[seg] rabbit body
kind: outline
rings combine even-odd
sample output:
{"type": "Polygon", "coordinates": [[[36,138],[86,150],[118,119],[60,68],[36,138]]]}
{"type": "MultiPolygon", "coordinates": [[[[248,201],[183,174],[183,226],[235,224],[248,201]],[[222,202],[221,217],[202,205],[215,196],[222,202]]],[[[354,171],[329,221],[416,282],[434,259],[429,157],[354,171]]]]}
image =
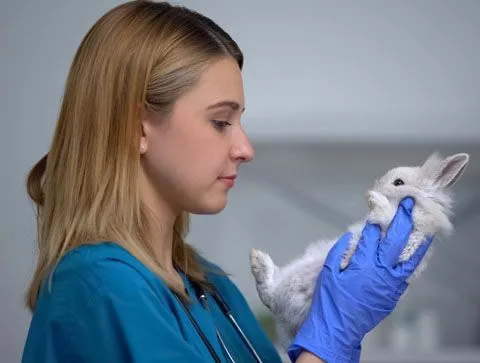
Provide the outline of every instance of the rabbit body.
{"type": "MultiPolygon", "coordinates": [[[[372,189],[367,192],[368,215],[361,221],[351,225],[348,229],[351,234],[350,244],[342,259],[341,268],[346,268],[355,250],[364,227],[367,222],[379,225],[383,237],[398,208],[399,203],[407,196],[414,198],[415,204],[412,214],[413,228],[406,246],[399,257],[400,262],[409,259],[424,240],[426,235],[449,235],[454,231],[450,218],[452,214],[453,199],[450,188],[464,171],[469,159],[468,154],[457,154],[444,159],[437,153],[433,153],[422,166],[398,167],[390,170],[375,182],[372,189]]],[[[276,324],[281,346],[286,349],[305,319],[311,304],[317,280],[329,251],[339,238],[328,240],[320,240],[312,242],[303,253],[281,268],[275,265],[269,255],[254,248],[250,254],[250,265],[260,300],[273,314],[276,324]]],[[[424,270],[432,252],[431,248],[411,278],[416,278],[424,270]]]]}

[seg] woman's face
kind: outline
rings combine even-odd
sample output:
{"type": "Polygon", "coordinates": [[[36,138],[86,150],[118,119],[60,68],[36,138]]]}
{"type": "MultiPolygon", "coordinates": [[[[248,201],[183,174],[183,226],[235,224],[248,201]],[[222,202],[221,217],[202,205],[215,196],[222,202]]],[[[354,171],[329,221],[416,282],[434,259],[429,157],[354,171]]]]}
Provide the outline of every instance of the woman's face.
{"type": "Polygon", "coordinates": [[[234,60],[229,58],[220,60],[205,70],[196,86],[184,94],[176,101],[171,114],[167,120],[161,120],[153,114],[146,114],[143,121],[143,134],[140,145],[143,156],[143,167],[149,183],[153,186],[160,198],[177,212],[183,211],[199,214],[210,214],[220,212],[226,205],[228,191],[232,186],[240,164],[253,159],[254,151],[240,122],[241,115],[244,109],[244,97],[241,71],[234,60]]]}

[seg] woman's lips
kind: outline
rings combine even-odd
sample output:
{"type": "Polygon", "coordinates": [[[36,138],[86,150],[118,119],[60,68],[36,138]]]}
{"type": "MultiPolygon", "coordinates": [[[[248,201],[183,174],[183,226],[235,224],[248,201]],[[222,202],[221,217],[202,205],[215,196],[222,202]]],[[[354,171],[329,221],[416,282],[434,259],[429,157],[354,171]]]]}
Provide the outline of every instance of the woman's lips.
{"type": "Polygon", "coordinates": [[[231,175],[229,176],[219,177],[219,179],[223,182],[230,188],[234,186],[236,175],[231,175]]]}

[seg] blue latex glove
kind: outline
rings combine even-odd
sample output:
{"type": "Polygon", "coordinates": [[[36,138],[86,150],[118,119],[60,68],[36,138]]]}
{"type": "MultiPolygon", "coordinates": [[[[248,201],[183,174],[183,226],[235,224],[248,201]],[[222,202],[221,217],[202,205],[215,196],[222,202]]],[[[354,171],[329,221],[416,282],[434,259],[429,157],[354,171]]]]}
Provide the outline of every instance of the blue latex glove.
{"type": "Polygon", "coordinates": [[[411,212],[415,202],[410,198],[406,198],[401,203],[385,237],[381,241],[380,228],[376,225],[367,223],[362,233],[355,253],[346,269],[341,272],[340,265],[343,254],[347,248],[351,234],[347,233],[340,238],[330,251],[318,279],[310,312],[288,350],[289,359],[294,362],[305,349],[328,363],[358,362],[360,357],[361,343],[365,335],[375,327],[393,311],[399,299],[408,286],[407,279],[412,274],[423,258],[434,238],[430,236],[417,250],[410,260],[397,264],[398,259],[408,240],[412,227],[411,212]]]}

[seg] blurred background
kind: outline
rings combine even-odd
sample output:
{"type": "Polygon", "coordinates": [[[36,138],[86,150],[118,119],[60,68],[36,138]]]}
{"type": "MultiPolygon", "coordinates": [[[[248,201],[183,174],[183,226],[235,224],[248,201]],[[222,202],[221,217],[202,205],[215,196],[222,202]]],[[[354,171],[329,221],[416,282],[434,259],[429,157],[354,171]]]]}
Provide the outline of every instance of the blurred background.
{"type": "MultiPolygon", "coordinates": [[[[480,240],[480,1],[471,0],[375,1],[205,1],[185,0],[176,2],[195,9],[211,17],[228,31],[244,51],[246,61],[244,74],[247,109],[243,121],[256,149],[256,159],[241,169],[237,186],[231,191],[228,208],[217,216],[193,216],[189,241],[203,253],[224,268],[243,292],[273,341],[277,336],[270,315],[258,299],[248,264],[248,253],[253,246],[267,252],[281,266],[298,255],[312,241],[321,238],[336,238],[366,213],[365,192],[375,179],[395,165],[420,165],[434,150],[446,155],[467,151],[471,157],[467,170],[455,187],[455,234],[449,239],[436,241],[434,255],[425,273],[413,284],[395,312],[366,337],[362,362],[480,362],[480,240]]],[[[35,230],[33,210],[25,195],[24,180],[27,169],[46,152],[52,135],[66,77],[74,52],[90,26],[106,11],[121,2],[110,0],[56,1],[27,1],[1,0],[0,5],[0,237],[2,248],[0,255],[0,362],[19,362],[30,319],[22,299],[35,262],[35,230]]]]}

